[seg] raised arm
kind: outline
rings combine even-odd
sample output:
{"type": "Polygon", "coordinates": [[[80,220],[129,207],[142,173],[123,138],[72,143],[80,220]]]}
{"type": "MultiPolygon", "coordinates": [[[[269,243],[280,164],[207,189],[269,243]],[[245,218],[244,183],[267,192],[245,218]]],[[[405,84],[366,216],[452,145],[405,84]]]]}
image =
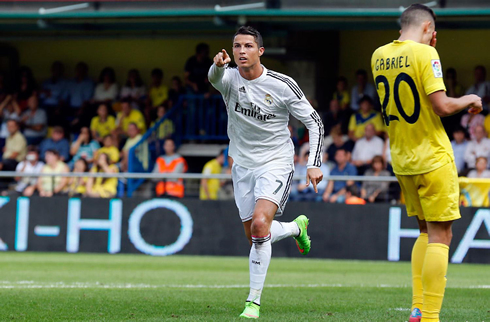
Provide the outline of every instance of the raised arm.
{"type": "Polygon", "coordinates": [[[218,91],[223,92],[225,88],[223,80],[225,73],[225,69],[227,64],[231,62],[231,59],[224,48],[222,51],[217,54],[214,58],[214,63],[211,67],[208,73],[208,77],[209,81],[218,91]]]}

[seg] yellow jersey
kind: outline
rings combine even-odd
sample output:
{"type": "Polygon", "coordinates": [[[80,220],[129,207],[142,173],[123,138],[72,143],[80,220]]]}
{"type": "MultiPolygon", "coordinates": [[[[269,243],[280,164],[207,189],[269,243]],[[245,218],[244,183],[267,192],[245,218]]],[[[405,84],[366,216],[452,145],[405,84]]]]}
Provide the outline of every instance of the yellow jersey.
{"type": "MultiPolygon", "coordinates": [[[[218,200],[218,193],[220,189],[220,179],[207,179],[207,183],[209,199],[203,187],[200,187],[200,200],[218,200]]],[[[220,164],[216,159],[212,159],[206,163],[203,169],[202,174],[220,174],[222,170],[222,166],[220,164]]]]}
{"type": "Polygon", "coordinates": [[[145,131],[146,133],[146,125],[145,120],[143,115],[139,110],[133,109],[132,109],[128,116],[124,117],[122,112],[119,112],[117,116],[117,124],[121,125],[122,130],[126,133],[127,133],[128,129],[130,123],[135,123],[140,131],[143,135],[145,131]]]}
{"type": "Polygon", "coordinates": [[[116,122],[114,116],[111,115],[107,116],[107,117],[106,121],[102,123],[99,116],[97,116],[93,117],[91,121],[90,128],[93,131],[97,132],[98,136],[98,137],[103,138],[111,133],[116,127],[116,122]]]}
{"type": "Polygon", "coordinates": [[[415,175],[427,173],[437,169],[452,161],[454,158],[451,144],[442,124],[440,117],[434,112],[429,95],[435,92],[446,90],[443,80],[442,68],[438,54],[435,48],[409,40],[403,41],[396,40],[386,45],[379,47],[372,55],[371,66],[373,75],[382,107],[382,116],[389,135],[393,169],[397,175],[415,175]]]}

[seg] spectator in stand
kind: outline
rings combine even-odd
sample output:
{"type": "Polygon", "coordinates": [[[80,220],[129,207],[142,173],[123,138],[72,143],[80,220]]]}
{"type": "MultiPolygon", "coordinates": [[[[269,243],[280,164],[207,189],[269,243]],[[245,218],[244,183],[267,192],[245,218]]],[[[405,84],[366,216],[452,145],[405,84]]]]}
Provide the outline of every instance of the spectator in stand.
{"type": "MultiPolygon", "coordinates": [[[[345,201],[346,186],[347,187],[356,183],[352,180],[346,181],[334,181],[330,180],[325,191],[323,195],[323,201],[333,203],[337,202],[342,203],[345,201]]],[[[357,169],[351,164],[348,161],[350,157],[350,153],[343,149],[338,149],[335,155],[335,159],[337,164],[330,172],[330,176],[357,176],[357,169]]]]}
{"type": "Polygon", "coordinates": [[[73,157],[69,163],[69,167],[73,168],[74,164],[78,159],[82,158],[86,160],[90,167],[94,160],[94,156],[96,152],[100,147],[99,143],[95,140],[93,140],[90,130],[86,127],[83,127],[78,137],[72,144],[70,148],[70,153],[73,157]]]}
{"type": "MultiPolygon", "coordinates": [[[[220,179],[201,179],[200,190],[200,200],[218,200],[218,193],[220,189],[220,179]]],[[[203,169],[202,174],[206,175],[215,174],[221,174],[222,170],[225,160],[225,150],[221,150],[217,157],[209,161],[204,165],[203,169]]]]}
{"type": "Polygon", "coordinates": [[[51,77],[44,82],[40,93],[41,105],[46,111],[48,115],[48,126],[64,125],[65,121],[63,115],[62,105],[64,101],[66,101],[68,93],[67,90],[68,83],[64,76],[64,65],[59,61],[55,61],[51,67],[51,77]]]}
{"type": "Polygon", "coordinates": [[[335,155],[337,152],[337,150],[341,149],[346,151],[350,154],[354,148],[354,141],[350,140],[344,141],[344,136],[343,136],[339,126],[335,126],[330,133],[332,137],[332,144],[329,145],[327,149],[327,155],[328,161],[333,161],[331,162],[336,163],[335,159],[335,155]]]}
{"type": "Polygon", "coordinates": [[[10,135],[7,128],[7,124],[9,120],[13,120],[20,121],[20,114],[21,116],[20,108],[15,100],[11,95],[7,95],[4,100],[0,104],[0,115],[2,119],[0,130],[0,149],[4,147],[6,138],[10,135]]]}
{"type": "Polygon", "coordinates": [[[21,116],[21,121],[23,125],[24,131],[24,135],[27,141],[28,145],[37,145],[46,137],[47,131],[47,116],[44,110],[39,108],[39,103],[38,99],[36,95],[32,95],[28,100],[28,109],[21,116]]]}
{"type": "Polygon", "coordinates": [[[339,101],[334,99],[330,101],[329,111],[325,112],[323,119],[324,123],[325,133],[330,133],[335,126],[340,126],[342,133],[347,133],[349,121],[349,111],[341,109],[340,104],[339,106],[339,101]]]}
{"type": "Polygon", "coordinates": [[[109,108],[107,103],[103,103],[98,106],[97,112],[97,116],[93,117],[91,121],[90,128],[93,138],[101,143],[104,137],[111,134],[116,128],[116,121],[114,116],[110,115],[109,108]]]}
{"type": "Polygon", "coordinates": [[[171,88],[168,95],[169,96],[168,100],[169,104],[169,108],[173,107],[177,103],[180,96],[186,94],[186,91],[182,84],[182,80],[177,76],[174,76],[172,79],[171,88]]]}
{"type": "Polygon", "coordinates": [[[27,153],[27,146],[25,138],[20,131],[18,122],[14,120],[9,120],[7,123],[7,127],[9,134],[7,138],[3,153],[2,160],[0,164],[0,169],[3,171],[14,171],[18,163],[24,160],[27,153]]]}
{"type": "Polygon", "coordinates": [[[366,201],[362,198],[360,198],[359,188],[358,188],[356,184],[351,185],[346,187],[345,198],[345,204],[352,205],[365,205],[366,201]]]}
{"type": "Polygon", "coordinates": [[[61,161],[66,162],[70,159],[70,143],[65,137],[64,129],[60,126],[55,126],[52,131],[51,138],[47,138],[42,141],[39,147],[40,151],[40,156],[42,160],[44,160],[46,151],[51,150],[56,150],[59,154],[61,161]]]}
{"type": "Polygon", "coordinates": [[[196,46],[196,54],[188,59],[185,65],[185,83],[187,87],[189,94],[204,94],[209,92],[209,82],[207,77],[209,69],[213,62],[209,55],[210,50],[208,44],[204,43],[201,43],[196,46]]]}
{"type": "Polygon", "coordinates": [[[75,78],[68,83],[67,89],[68,93],[68,106],[72,109],[69,115],[74,116],[78,115],[82,108],[92,99],[94,91],[94,84],[88,75],[88,68],[87,64],[83,62],[79,62],[76,66],[75,71],[75,78]]]}
{"type": "Polygon", "coordinates": [[[95,88],[93,99],[94,103],[100,103],[104,102],[109,103],[115,101],[119,92],[119,88],[116,82],[116,78],[114,69],[110,67],[105,67],[101,72],[99,78],[99,82],[95,88]]]}
{"type": "MultiPolygon", "coordinates": [[[[38,177],[37,188],[41,197],[52,197],[53,195],[57,195],[63,192],[67,185],[68,181],[68,177],[56,176],[53,177],[49,176],[38,177]]],[[[59,159],[59,155],[57,151],[53,150],[48,150],[45,155],[46,163],[43,167],[41,173],[50,174],[61,174],[69,172],[68,166],[63,162],[59,159]]]]}
{"type": "Polygon", "coordinates": [[[459,83],[457,79],[457,73],[455,69],[453,68],[449,68],[446,70],[445,77],[445,83],[447,90],[447,96],[450,97],[457,98],[462,96],[465,95],[465,91],[463,87],[459,83]]]}
{"type": "Polygon", "coordinates": [[[474,70],[474,75],[475,83],[466,90],[466,95],[471,94],[475,94],[482,98],[483,110],[484,111],[488,112],[488,104],[490,101],[490,83],[486,81],[486,68],[481,65],[477,65],[474,70]]]}
{"type": "MultiPolygon", "coordinates": [[[[328,184],[328,180],[323,179],[317,186],[318,193],[316,193],[312,184],[307,185],[306,180],[302,180],[298,182],[293,184],[292,190],[290,196],[290,200],[301,201],[321,201],[328,184]]],[[[323,162],[320,169],[322,172],[324,177],[328,177],[330,174],[330,170],[328,166],[325,161],[326,161],[327,154],[325,152],[323,155],[323,162]]],[[[307,169],[306,166],[303,166],[298,169],[295,169],[296,174],[302,178],[306,178],[307,169]]],[[[307,151],[303,158],[302,164],[305,165],[307,161],[309,155],[309,151],[307,151]]]]}
{"type": "MultiPolygon", "coordinates": [[[[92,178],[88,178],[87,185],[87,193],[86,193],[88,197],[103,198],[111,198],[115,196],[117,192],[118,179],[116,177],[108,178],[102,178],[100,177],[96,178],[90,177],[92,178]]],[[[94,165],[90,171],[92,173],[118,173],[118,167],[111,163],[108,154],[100,153],[94,165]]]]}
{"type": "Polygon", "coordinates": [[[115,164],[120,161],[119,160],[120,156],[120,152],[118,148],[115,145],[114,138],[110,135],[106,135],[103,139],[103,147],[97,150],[94,159],[97,159],[99,153],[104,153],[108,155],[111,162],[111,164],[115,164]]]}
{"type": "Polygon", "coordinates": [[[485,157],[478,157],[476,160],[475,169],[471,170],[466,177],[471,178],[490,178],[490,170],[488,170],[488,159],[485,157]]]}
{"type": "Polygon", "coordinates": [[[121,112],[118,113],[116,119],[116,128],[114,132],[118,137],[127,138],[128,134],[129,124],[134,123],[138,127],[139,131],[144,132],[146,131],[145,119],[143,115],[140,111],[133,108],[132,107],[130,99],[125,98],[121,102],[121,112]]]}
{"type": "Polygon", "coordinates": [[[150,109],[159,106],[163,104],[167,101],[169,97],[168,98],[169,91],[167,86],[163,84],[164,73],[163,73],[162,69],[156,68],[152,70],[151,75],[152,82],[149,91],[149,105],[150,109]]]}
{"type": "Polygon", "coordinates": [[[475,129],[475,138],[470,141],[467,146],[464,157],[468,168],[474,168],[476,163],[476,159],[479,157],[484,157],[488,159],[490,156],[490,139],[488,139],[483,126],[477,126],[475,129]]]}
{"type": "MultiPolygon", "coordinates": [[[[41,173],[44,163],[39,160],[39,154],[37,148],[33,146],[29,146],[27,150],[27,154],[25,160],[20,162],[17,166],[15,170],[16,172],[33,174],[37,174],[41,173]]],[[[16,179],[17,183],[15,187],[15,192],[18,194],[29,197],[33,195],[37,189],[37,185],[38,177],[17,177],[16,179]]]]}
{"type": "MultiPolygon", "coordinates": [[[[78,197],[86,195],[87,184],[88,178],[86,177],[70,177],[68,180],[66,193],[71,197],[78,197]]],[[[88,164],[85,159],[81,158],[74,163],[74,167],[72,173],[85,173],[89,171],[88,164]]]]}
{"type": "MultiPolygon", "coordinates": [[[[173,135],[175,131],[175,127],[174,124],[171,119],[167,118],[161,123],[156,131],[156,138],[159,140],[164,140],[169,138],[173,135]]],[[[166,112],[166,107],[162,105],[157,108],[157,117],[156,121],[152,122],[150,127],[153,127],[161,118],[165,116],[166,112]]]]}
{"type": "Polygon", "coordinates": [[[32,95],[36,95],[37,85],[31,69],[26,66],[21,66],[19,72],[19,81],[16,89],[15,90],[16,95],[16,99],[22,111],[26,110],[28,105],[28,101],[32,95]]]}
{"type": "Polygon", "coordinates": [[[488,170],[488,159],[484,157],[478,157],[476,161],[475,169],[471,170],[466,177],[471,178],[486,179],[490,178],[490,170],[488,170]]]}
{"type": "Polygon", "coordinates": [[[128,137],[125,144],[122,149],[120,153],[121,162],[120,166],[122,172],[127,172],[128,170],[128,162],[129,150],[134,146],[141,140],[142,136],[139,131],[139,129],[136,123],[130,123],[128,127],[128,137]]]}
{"type": "Polygon", "coordinates": [[[475,128],[478,126],[483,126],[485,122],[485,118],[486,117],[481,114],[476,114],[466,113],[462,116],[461,121],[461,126],[467,130],[470,135],[470,138],[473,139],[475,138],[475,128]]]}
{"type": "Polygon", "coordinates": [[[376,97],[376,90],[374,86],[368,82],[368,76],[366,71],[362,69],[356,70],[356,85],[352,88],[351,97],[351,109],[354,111],[358,111],[360,107],[362,99],[367,96],[371,99],[371,102],[375,102],[376,97]]]}
{"type": "MultiPolygon", "coordinates": [[[[360,197],[362,198],[370,203],[377,202],[386,202],[388,198],[389,186],[389,182],[364,181],[362,185],[360,197]]],[[[389,176],[391,175],[387,170],[382,156],[378,155],[373,158],[371,165],[371,168],[366,171],[364,175],[367,176],[389,176]]]]}
{"type": "Polygon", "coordinates": [[[383,154],[384,141],[376,135],[375,128],[373,124],[367,124],[365,128],[365,136],[356,142],[352,154],[352,164],[357,167],[359,175],[361,175],[368,169],[372,162],[374,157],[383,154]]]}
{"type": "Polygon", "coordinates": [[[339,106],[341,110],[345,110],[349,108],[350,102],[350,96],[348,91],[347,80],[345,77],[339,77],[337,81],[336,88],[336,90],[333,95],[333,100],[337,101],[339,106]]]}
{"type": "Polygon", "coordinates": [[[143,101],[147,94],[146,86],[144,85],[139,72],[137,69],[131,69],[128,73],[127,82],[126,80],[125,86],[121,89],[120,96],[122,98],[128,98],[132,100],[138,106],[142,106],[143,101]]]}
{"type": "MultiPolygon", "coordinates": [[[[163,147],[165,154],[157,158],[153,171],[153,173],[172,173],[181,174],[187,172],[187,164],[184,158],[175,152],[175,142],[171,139],[166,139],[163,147]]],[[[155,190],[158,197],[163,196],[174,198],[184,198],[184,183],[183,179],[156,179],[157,182],[155,190]]]]}
{"type": "Polygon", "coordinates": [[[381,135],[384,130],[384,124],[380,113],[373,110],[373,100],[368,96],[364,96],[359,102],[359,111],[351,116],[349,123],[349,138],[354,141],[356,141],[364,136],[365,132],[365,128],[367,124],[373,124],[375,128],[377,135],[381,135]]]}
{"type": "Polygon", "coordinates": [[[459,174],[465,167],[465,152],[467,148],[468,143],[466,140],[466,134],[464,128],[459,127],[454,130],[453,135],[453,139],[451,143],[454,153],[455,164],[459,174]]]}

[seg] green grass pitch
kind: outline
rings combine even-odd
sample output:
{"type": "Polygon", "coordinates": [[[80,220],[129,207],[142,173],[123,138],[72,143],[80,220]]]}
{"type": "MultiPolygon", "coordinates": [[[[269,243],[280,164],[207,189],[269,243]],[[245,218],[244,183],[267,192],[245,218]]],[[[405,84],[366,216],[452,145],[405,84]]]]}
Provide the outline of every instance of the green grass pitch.
{"type": "MultiPolygon", "coordinates": [[[[75,254],[49,253],[8,253],[0,253],[0,321],[128,321],[235,321],[242,310],[248,291],[248,258],[234,257],[216,257],[174,256],[161,258],[137,255],[75,254]]],[[[409,263],[273,258],[262,297],[261,321],[407,321],[411,296],[409,263]]],[[[448,280],[441,321],[448,322],[470,321],[475,322],[490,321],[490,265],[463,265],[449,266],[448,280]]]]}

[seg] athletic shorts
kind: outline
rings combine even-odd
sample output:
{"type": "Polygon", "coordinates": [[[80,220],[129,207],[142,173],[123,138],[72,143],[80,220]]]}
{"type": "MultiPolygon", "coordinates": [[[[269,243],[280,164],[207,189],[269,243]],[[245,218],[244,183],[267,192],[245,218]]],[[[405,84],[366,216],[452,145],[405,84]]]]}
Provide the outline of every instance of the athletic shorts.
{"type": "Polygon", "coordinates": [[[405,198],[408,216],[417,216],[420,220],[424,220],[430,222],[443,222],[452,221],[461,218],[459,207],[459,184],[456,166],[453,161],[435,170],[428,173],[417,175],[397,175],[398,180],[403,194],[405,198]]]}
{"type": "Polygon", "coordinates": [[[255,169],[248,169],[240,166],[234,163],[232,167],[232,175],[235,200],[242,222],[250,221],[252,218],[257,199],[263,199],[268,200],[276,204],[278,207],[276,214],[278,216],[282,215],[291,190],[292,179],[294,172],[294,168],[293,164],[287,165],[268,164],[255,169]]]}

